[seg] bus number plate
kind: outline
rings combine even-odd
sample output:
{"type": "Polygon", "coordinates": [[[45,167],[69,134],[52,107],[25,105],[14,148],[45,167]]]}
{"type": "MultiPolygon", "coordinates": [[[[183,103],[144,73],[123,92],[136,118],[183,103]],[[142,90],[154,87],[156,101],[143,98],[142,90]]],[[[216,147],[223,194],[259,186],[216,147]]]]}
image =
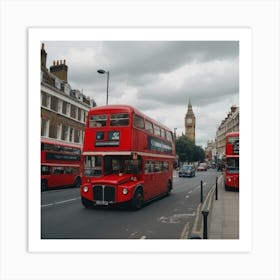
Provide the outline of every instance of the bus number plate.
{"type": "Polygon", "coordinates": [[[109,204],[108,201],[96,201],[96,205],[108,205],[109,204]]]}

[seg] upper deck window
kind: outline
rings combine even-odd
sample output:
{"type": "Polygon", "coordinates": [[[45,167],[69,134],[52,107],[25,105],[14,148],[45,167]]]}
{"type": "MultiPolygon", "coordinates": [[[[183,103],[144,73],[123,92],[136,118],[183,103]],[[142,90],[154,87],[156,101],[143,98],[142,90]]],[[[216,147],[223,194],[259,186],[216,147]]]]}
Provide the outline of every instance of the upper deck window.
{"type": "Polygon", "coordinates": [[[159,136],[161,136],[161,130],[159,126],[155,125],[154,126],[154,135],[159,136]]]}
{"type": "Polygon", "coordinates": [[[145,121],[145,130],[150,133],[153,134],[153,125],[150,121],[146,120],[145,121]]]}
{"type": "Polygon", "coordinates": [[[129,124],[129,115],[126,113],[120,113],[116,114],[112,114],[110,117],[110,126],[128,126],[129,124]]]}
{"type": "Polygon", "coordinates": [[[141,117],[137,115],[134,115],[134,125],[136,128],[143,129],[145,128],[144,121],[145,120],[141,117]]]}
{"type": "Polygon", "coordinates": [[[105,115],[91,115],[89,119],[89,127],[101,127],[106,126],[106,124],[107,116],[105,115]]]}
{"type": "Polygon", "coordinates": [[[166,131],[166,138],[168,141],[172,141],[173,140],[172,133],[170,131],[166,131]]]}

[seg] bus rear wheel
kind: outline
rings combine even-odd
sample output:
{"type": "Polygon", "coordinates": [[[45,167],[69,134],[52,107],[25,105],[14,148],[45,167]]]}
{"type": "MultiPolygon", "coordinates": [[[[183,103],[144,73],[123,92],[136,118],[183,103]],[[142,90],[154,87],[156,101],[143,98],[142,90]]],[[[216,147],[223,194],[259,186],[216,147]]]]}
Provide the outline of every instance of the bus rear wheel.
{"type": "Polygon", "coordinates": [[[167,190],[166,195],[169,196],[171,192],[172,188],[172,184],[171,181],[168,181],[167,186],[167,190]]]}
{"type": "Polygon", "coordinates": [[[141,189],[137,189],[135,193],[131,202],[131,206],[132,210],[136,211],[142,208],[144,200],[143,191],[141,189]]]}
{"type": "Polygon", "coordinates": [[[75,180],[74,186],[77,188],[80,188],[81,184],[81,178],[79,177],[78,176],[75,180]]]}
{"type": "Polygon", "coordinates": [[[48,189],[48,184],[47,179],[46,181],[45,179],[41,181],[41,191],[47,191],[48,189]]]}

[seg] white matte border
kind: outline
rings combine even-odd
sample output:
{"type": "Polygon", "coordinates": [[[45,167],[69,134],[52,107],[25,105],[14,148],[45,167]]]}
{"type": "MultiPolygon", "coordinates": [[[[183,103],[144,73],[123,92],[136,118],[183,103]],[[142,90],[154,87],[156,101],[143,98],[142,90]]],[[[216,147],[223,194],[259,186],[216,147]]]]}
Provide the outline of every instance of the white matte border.
{"type": "Polygon", "coordinates": [[[115,252],[191,252],[250,252],[252,248],[252,64],[252,48],[251,43],[252,37],[250,28],[186,28],[182,27],[138,28],[102,28],[29,28],[28,34],[28,150],[28,252],[90,252],[95,253],[106,252],[110,253],[115,252]],[[239,41],[240,51],[239,61],[240,77],[239,81],[240,115],[240,132],[241,136],[240,161],[241,174],[240,179],[240,185],[245,187],[240,190],[240,240],[113,240],[104,239],[100,240],[48,240],[40,238],[41,223],[40,218],[41,213],[40,206],[40,163],[40,58],[41,42],[50,41],[104,41],[109,40],[122,41],[150,41],[170,41],[174,40],[191,41],[205,41],[212,40],[223,41],[239,41]],[[244,114],[243,108],[246,108],[246,114],[244,114]],[[243,170],[246,165],[246,171],[243,170]]]}

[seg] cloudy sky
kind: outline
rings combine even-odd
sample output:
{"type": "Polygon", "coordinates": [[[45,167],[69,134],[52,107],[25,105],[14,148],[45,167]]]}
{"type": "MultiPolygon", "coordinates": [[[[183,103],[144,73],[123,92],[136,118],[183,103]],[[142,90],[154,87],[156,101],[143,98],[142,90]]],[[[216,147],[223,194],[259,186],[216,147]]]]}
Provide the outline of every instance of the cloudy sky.
{"type": "Polygon", "coordinates": [[[44,42],[47,55],[47,69],[51,66],[54,60],[65,60],[68,67],[68,81],[72,89],[78,89],[95,100],[98,105],[106,105],[106,76],[96,72],[99,68],[110,72],[109,87],[109,104],[128,104],[136,107],[149,116],[164,124],[173,130],[177,128],[177,135],[184,133],[184,118],[187,111],[188,101],[190,97],[196,119],[196,144],[205,147],[208,140],[214,140],[217,128],[229,111],[232,105],[239,105],[239,41],[133,41],[79,42],[53,42],[44,42]]]}

